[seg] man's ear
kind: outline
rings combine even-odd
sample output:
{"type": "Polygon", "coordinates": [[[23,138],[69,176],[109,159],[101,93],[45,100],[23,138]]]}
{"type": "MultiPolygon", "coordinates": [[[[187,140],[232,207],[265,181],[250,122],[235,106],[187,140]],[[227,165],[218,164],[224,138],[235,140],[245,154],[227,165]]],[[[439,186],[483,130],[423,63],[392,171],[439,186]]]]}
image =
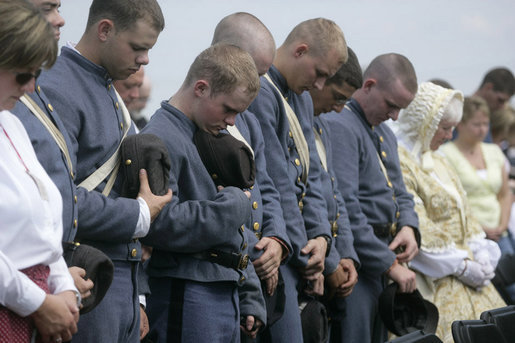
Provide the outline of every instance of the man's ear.
{"type": "Polygon", "coordinates": [[[114,32],[114,24],[111,20],[107,19],[103,19],[97,23],[97,32],[98,38],[102,41],[106,41],[109,35],[113,32],[114,32]]]}
{"type": "Polygon", "coordinates": [[[494,90],[494,86],[492,82],[486,82],[483,86],[482,88],[487,91],[492,91],[494,90]]]}
{"type": "Polygon", "coordinates": [[[194,85],[194,92],[197,97],[203,97],[210,94],[210,89],[209,82],[206,80],[197,80],[194,85]]]}
{"type": "Polygon", "coordinates": [[[296,58],[300,57],[304,55],[309,51],[309,47],[307,44],[303,43],[301,43],[296,46],[294,50],[294,55],[296,58]]]}
{"type": "Polygon", "coordinates": [[[373,87],[377,85],[377,81],[373,78],[369,78],[365,80],[362,87],[365,92],[368,93],[373,87]]]}

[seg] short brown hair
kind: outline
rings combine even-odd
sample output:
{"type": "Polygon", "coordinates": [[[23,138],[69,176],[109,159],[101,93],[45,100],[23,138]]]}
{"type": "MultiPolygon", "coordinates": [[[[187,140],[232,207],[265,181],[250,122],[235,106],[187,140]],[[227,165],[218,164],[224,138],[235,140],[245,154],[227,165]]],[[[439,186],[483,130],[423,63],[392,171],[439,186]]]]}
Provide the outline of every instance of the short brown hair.
{"type": "Polygon", "coordinates": [[[509,69],[502,67],[491,69],[486,75],[485,75],[481,84],[480,88],[484,86],[487,83],[491,83],[493,86],[493,90],[496,91],[507,94],[511,97],[515,91],[515,79],[513,73],[509,69]]]}
{"type": "Polygon", "coordinates": [[[160,32],[164,29],[165,23],[163,14],[157,0],[93,0],[89,10],[89,14],[87,24],[87,29],[102,19],[110,19],[114,24],[117,31],[125,31],[132,27],[138,20],[143,19],[149,23],[156,31],[160,32]]]}
{"type": "Polygon", "coordinates": [[[484,99],[478,96],[475,95],[465,98],[464,102],[463,111],[463,116],[461,122],[465,122],[472,118],[476,112],[477,114],[478,110],[488,117],[490,117],[490,111],[488,105],[484,99]]]}
{"type": "Polygon", "coordinates": [[[305,42],[310,48],[312,53],[317,56],[321,56],[326,55],[329,51],[334,50],[339,53],[339,63],[345,63],[348,57],[347,50],[347,45],[342,30],[334,21],[323,18],[316,18],[301,22],[288,35],[284,43],[285,46],[300,42],[298,41],[305,42]]]}
{"type": "Polygon", "coordinates": [[[204,79],[209,82],[212,96],[222,93],[225,94],[230,94],[239,86],[244,86],[248,95],[253,98],[257,95],[260,87],[260,83],[257,69],[253,59],[248,53],[238,47],[228,44],[216,44],[202,51],[194,61],[189,70],[184,83],[187,86],[191,85],[197,80],[204,79]]]}
{"type": "Polygon", "coordinates": [[[57,57],[58,47],[53,28],[41,14],[39,10],[30,3],[24,0],[0,0],[0,47],[0,68],[6,69],[27,68],[38,68],[42,66],[49,69],[55,62],[57,57]]]}
{"type": "Polygon", "coordinates": [[[381,87],[388,87],[396,80],[400,80],[404,87],[413,94],[416,94],[418,86],[416,74],[414,68],[409,59],[402,55],[395,53],[390,53],[386,54],[380,55],[373,59],[364,73],[364,79],[371,78],[375,78],[381,87]]]}

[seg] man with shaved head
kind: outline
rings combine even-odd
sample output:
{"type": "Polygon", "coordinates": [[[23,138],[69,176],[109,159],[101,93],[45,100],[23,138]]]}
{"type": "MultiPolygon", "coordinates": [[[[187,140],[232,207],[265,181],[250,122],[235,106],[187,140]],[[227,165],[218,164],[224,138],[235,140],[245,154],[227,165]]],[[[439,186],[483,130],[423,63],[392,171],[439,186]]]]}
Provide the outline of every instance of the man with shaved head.
{"type": "MultiPolygon", "coordinates": [[[[266,297],[273,296],[279,279],[279,266],[289,254],[291,249],[279,201],[280,196],[266,170],[266,160],[264,154],[264,141],[258,121],[253,114],[246,110],[237,117],[234,126],[228,127],[229,133],[245,141],[253,149],[256,168],[256,181],[254,186],[250,191],[253,206],[250,217],[246,224],[249,241],[249,256],[262,282],[263,292],[266,297]]],[[[275,43],[271,34],[264,24],[256,17],[248,13],[238,12],[227,16],[220,21],[215,30],[212,43],[216,44],[225,43],[235,45],[248,52],[254,60],[260,76],[265,74],[271,66],[275,53],[275,43]]],[[[251,323],[246,323],[248,327],[243,327],[244,333],[249,334],[252,327],[251,323]]],[[[270,313],[274,309],[267,309],[270,313]]],[[[240,307],[245,305],[240,303],[240,307]]]]}
{"type": "Polygon", "coordinates": [[[383,122],[389,119],[396,120],[401,109],[407,107],[417,93],[417,79],[412,65],[406,57],[398,54],[385,54],[375,58],[364,73],[363,84],[346,104],[342,112],[322,115],[322,119],[327,123],[332,146],[330,156],[340,192],[343,196],[348,212],[354,239],[354,247],[360,260],[359,279],[352,293],[346,299],[347,313],[342,323],[341,332],[342,342],[385,342],[386,332],[377,313],[377,305],[379,296],[389,279],[398,283],[400,292],[411,293],[416,289],[415,274],[399,263],[409,262],[417,253],[420,242],[420,235],[418,231],[418,221],[412,196],[406,191],[399,164],[396,139],[392,132],[383,122]]]}
{"type": "Polygon", "coordinates": [[[322,293],[324,262],[331,240],[331,233],[325,201],[320,193],[320,161],[316,151],[313,133],[313,107],[309,93],[304,91],[314,88],[321,89],[328,78],[332,76],[347,59],[347,46],[341,29],[332,21],[322,18],[303,21],[293,29],[285,41],[278,49],[271,68],[266,76],[261,78],[261,88],[258,96],[249,109],[259,121],[265,141],[265,154],[268,172],[280,194],[280,201],[287,233],[293,248],[292,256],[288,263],[279,267],[284,280],[286,300],[284,315],[270,327],[273,342],[303,342],[297,289],[311,293],[322,293]]]}

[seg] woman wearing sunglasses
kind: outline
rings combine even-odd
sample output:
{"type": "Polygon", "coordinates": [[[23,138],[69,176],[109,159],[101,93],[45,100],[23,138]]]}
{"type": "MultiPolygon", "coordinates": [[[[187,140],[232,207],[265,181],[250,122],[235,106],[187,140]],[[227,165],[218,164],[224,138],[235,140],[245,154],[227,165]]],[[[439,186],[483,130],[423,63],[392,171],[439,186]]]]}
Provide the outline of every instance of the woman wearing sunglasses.
{"type": "Polygon", "coordinates": [[[9,111],[24,93],[34,91],[35,81],[42,67],[50,68],[56,60],[57,46],[53,29],[34,7],[25,0],[0,0],[0,87],[0,342],[28,342],[32,340],[39,342],[60,342],[71,339],[71,335],[77,331],[76,324],[78,320],[77,291],[62,256],[61,240],[62,234],[62,202],[59,192],[39,163],[23,125],[9,111]]]}

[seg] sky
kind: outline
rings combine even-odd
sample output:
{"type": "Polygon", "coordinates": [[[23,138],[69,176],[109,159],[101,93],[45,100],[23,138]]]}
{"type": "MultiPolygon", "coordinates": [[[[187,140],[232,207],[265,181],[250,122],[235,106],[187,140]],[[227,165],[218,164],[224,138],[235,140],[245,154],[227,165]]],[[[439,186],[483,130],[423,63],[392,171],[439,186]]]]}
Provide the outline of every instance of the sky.
{"type": "MultiPolygon", "coordinates": [[[[415,68],[419,83],[434,78],[445,79],[466,95],[472,94],[478,87],[485,73],[491,68],[504,66],[515,72],[515,1],[511,0],[328,0],[262,0],[258,1],[240,0],[205,0],[187,1],[159,0],[166,22],[164,31],[160,35],[156,44],[150,52],[150,62],[145,71],[152,81],[153,87],[150,100],[144,112],[148,117],[157,110],[161,101],[169,99],[180,87],[190,65],[198,54],[210,44],[216,24],[226,15],[240,11],[253,13],[269,28],[279,47],[293,27],[304,20],[319,17],[324,17],[333,20],[342,28],[348,45],[355,51],[362,66],[366,66],[375,56],[389,52],[401,53],[410,59],[415,68]]],[[[91,0],[62,0],[61,13],[67,24],[62,28],[60,46],[68,41],[77,42],[84,31],[91,0]]]]}

